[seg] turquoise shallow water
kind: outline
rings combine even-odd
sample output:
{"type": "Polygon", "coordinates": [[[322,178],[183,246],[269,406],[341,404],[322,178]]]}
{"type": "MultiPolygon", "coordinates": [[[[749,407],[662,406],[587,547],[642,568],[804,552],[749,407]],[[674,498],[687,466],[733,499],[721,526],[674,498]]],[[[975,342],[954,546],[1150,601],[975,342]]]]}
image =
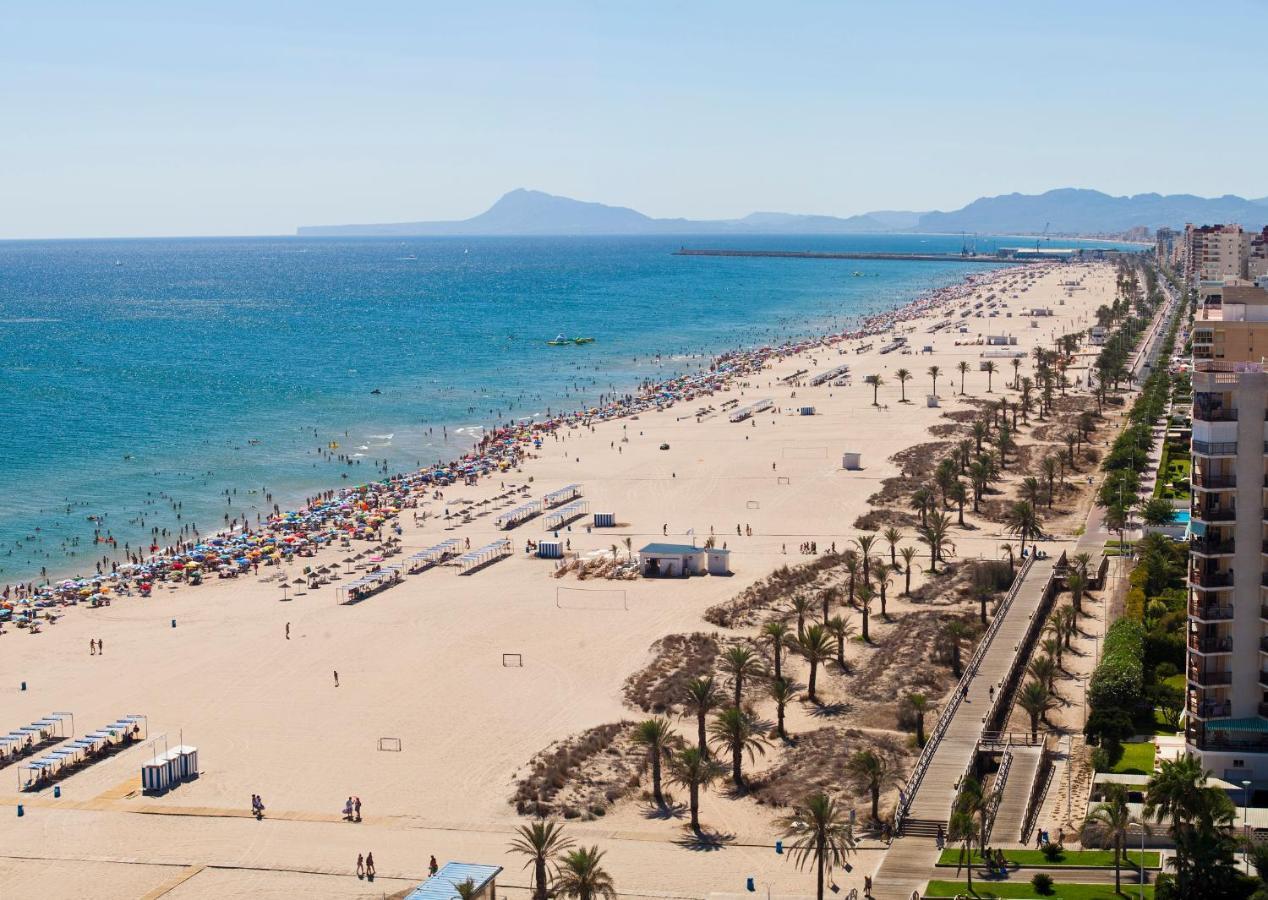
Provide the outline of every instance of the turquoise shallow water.
{"type": "MultiPolygon", "coordinates": [[[[472,426],[564,408],[698,365],[720,349],[778,341],[834,327],[960,279],[974,268],[963,264],[685,257],[671,255],[681,241],[669,238],[528,238],[313,239],[309,238],[0,242],[0,582],[90,570],[103,551],[91,543],[97,528],[135,546],[154,528],[216,530],[230,516],[266,510],[266,490],[283,508],[320,489],[373,478],[378,464],[395,473],[462,451],[472,426]],[[586,347],[548,347],[544,342],[560,332],[597,338],[586,347]],[[352,466],[318,452],[332,440],[355,459],[352,466]]],[[[959,252],[959,236],[902,236],[689,238],[690,246],[937,252],[959,252]]]]}

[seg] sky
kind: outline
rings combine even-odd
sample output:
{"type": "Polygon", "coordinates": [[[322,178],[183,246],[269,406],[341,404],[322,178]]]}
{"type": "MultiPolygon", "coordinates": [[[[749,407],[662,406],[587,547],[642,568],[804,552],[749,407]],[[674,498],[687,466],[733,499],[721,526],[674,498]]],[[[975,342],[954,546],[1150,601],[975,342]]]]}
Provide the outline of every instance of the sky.
{"type": "Polygon", "coordinates": [[[0,21],[0,238],[286,234],[300,225],[466,218],[518,186],[629,207],[657,217],[734,218],[756,210],[845,215],[876,209],[954,209],[982,195],[1084,186],[1109,192],[1268,195],[1263,81],[1268,4],[1261,0],[1033,4],[956,2],[589,2],[339,2],[89,3],[7,0],[0,21]]]}

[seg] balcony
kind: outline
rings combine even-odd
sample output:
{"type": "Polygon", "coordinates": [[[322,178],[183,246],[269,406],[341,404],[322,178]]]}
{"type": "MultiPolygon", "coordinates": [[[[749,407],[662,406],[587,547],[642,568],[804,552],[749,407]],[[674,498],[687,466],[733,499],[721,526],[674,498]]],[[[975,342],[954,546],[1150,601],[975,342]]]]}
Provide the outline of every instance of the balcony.
{"type": "MultiPolygon", "coordinates": [[[[1192,486],[1208,490],[1218,490],[1236,488],[1236,477],[1232,474],[1210,474],[1198,472],[1192,476],[1192,486]]],[[[1265,483],[1268,487],[1268,476],[1265,476],[1265,483]]]]}
{"type": "Polygon", "coordinates": [[[1255,753],[1268,753],[1268,735],[1255,735],[1237,732],[1213,731],[1208,734],[1199,723],[1195,723],[1186,734],[1186,742],[1203,751],[1255,753]],[[1245,734],[1245,737],[1229,737],[1235,734],[1245,734]]]}
{"type": "MultiPolygon", "coordinates": [[[[1235,541],[1231,538],[1223,540],[1214,539],[1209,532],[1205,537],[1191,539],[1189,545],[1190,552],[1203,556],[1209,556],[1232,555],[1235,550],[1235,541]]],[[[1268,541],[1264,541],[1264,552],[1268,554],[1268,541]]]]}
{"type": "MultiPolygon", "coordinates": [[[[1232,570],[1225,572],[1203,572],[1199,570],[1190,571],[1189,580],[1192,585],[1205,589],[1216,589],[1233,587],[1233,574],[1232,570]]],[[[1268,583],[1268,575],[1264,575],[1266,585],[1268,583]]]]}
{"type": "Polygon", "coordinates": [[[1268,671],[1262,670],[1259,674],[1259,683],[1261,687],[1268,687],[1268,671]]]}
{"type": "Polygon", "coordinates": [[[1232,675],[1231,671],[1200,671],[1190,670],[1188,674],[1188,680],[1193,683],[1205,686],[1212,686],[1227,685],[1231,684],[1232,675]]]}
{"type": "MultiPolygon", "coordinates": [[[[1191,634],[1188,639],[1188,648],[1200,654],[1215,654],[1232,653],[1233,641],[1232,636],[1214,637],[1199,637],[1191,634]]],[[[1268,638],[1261,638],[1261,650],[1268,654],[1268,638]]]]}
{"type": "Polygon", "coordinates": [[[1199,700],[1191,696],[1187,705],[1188,713],[1203,719],[1227,718],[1231,717],[1231,700],[1199,700]]]}
{"type": "Polygon", "coordinates": [[[1195,505],[1191,510],[1191,517],[1207,523],[1231,522],[1236,520],[1236,511],[1230,508],[1211,506],[1204,509],[1195,505]]]}
{"type": "MultiPolygon", "coordinates": [[[[1189,615],[1200,621],[1226,621],[1234,618],[1234,607],[1230,605],[1206,604],[1198,602],[1191,602],[1189,608],[1189,615]]],[[[1266,605],[1263,609],[1268,610],[1266,605]]]]}
{"type": "Polygon", "coordinates": [[[1238,409],[1222,407],[1204,407],[1195,403],[1193,410],[1193,418],[1198,421],[1215,422],[1230,422],[1238,420],[1238,409]]]}
{"type": "Polygon", "coordinates": [[[1237,456],[1237,441],[1225,442],[1213,442],[1192,440],[1192,451],[1195,455],[1212,457],[1227,456],[1237,456]]]}

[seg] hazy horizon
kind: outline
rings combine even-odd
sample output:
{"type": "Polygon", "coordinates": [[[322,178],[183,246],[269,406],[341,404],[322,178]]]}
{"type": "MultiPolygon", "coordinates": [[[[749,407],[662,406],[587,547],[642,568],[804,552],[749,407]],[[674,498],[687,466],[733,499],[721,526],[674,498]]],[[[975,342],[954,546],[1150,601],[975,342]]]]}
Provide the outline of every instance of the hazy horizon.
{"type": "Polygon", "coordinates": [[[634,8],[596,8],[582,4],[436,9],[391,2],[353,12],[341,5],[225,3],[203,11],[144,3],[117,9],[87,4],[19,5],[7,11],[4,108],[13,131],[0,150],[0,238],[283,235],[300,225],[466,219],[517,186],[632,209],[656,218],[729,219],[760,211],[847,216],[875,210],[951,210],[982,196],[1082,186],[1112,194],[1268,195],[1268,172],[1255,163],[1268,126],[1245,102],[1259,78],[1264,5],[1239,1],[1198,17],[1180,4],[1149,7],[1149,14],[1086,3],[1065,4],[1061,16],[1031,21],[1004,4],[912,4],[900,12],[871,5],[793,4],[773,18],[762,5],[650,3],[634,8]],[[1202,143],[1200,164],[1194,154],[1197,129],[1226,138],[1202,143]],[[1207,90],[1203,72],[1215,72],[1229,89],[1207,90]]]}

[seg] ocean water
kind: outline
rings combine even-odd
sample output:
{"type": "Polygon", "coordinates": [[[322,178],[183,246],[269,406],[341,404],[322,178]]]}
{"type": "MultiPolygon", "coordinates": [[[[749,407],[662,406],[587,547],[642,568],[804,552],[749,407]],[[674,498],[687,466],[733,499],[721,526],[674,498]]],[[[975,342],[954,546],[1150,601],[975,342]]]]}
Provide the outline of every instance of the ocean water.
{"type": "Polygon", "coordinates": [[[2,242],[0,251],[0,582],[91,571],[106,548],[94,545],[94,532],[111,533],[122,546],[148,543],[152,528],[167,529],[166,544],[185,526],[213,532],[231,518],[286,507],[321,489],[361,482],[462,453],[478,426],[565,409],[700,365],[720,349],[774,342],[845,325],[860,316],[894,306],[981,268],[953,263],[674,257],[678,245],[958,253],[959,236],[896,236],[685,238],[293,238],[2,242]],[[588,346],[548,347],[545,342],[560,332],[597,338],[588,346]]]}

